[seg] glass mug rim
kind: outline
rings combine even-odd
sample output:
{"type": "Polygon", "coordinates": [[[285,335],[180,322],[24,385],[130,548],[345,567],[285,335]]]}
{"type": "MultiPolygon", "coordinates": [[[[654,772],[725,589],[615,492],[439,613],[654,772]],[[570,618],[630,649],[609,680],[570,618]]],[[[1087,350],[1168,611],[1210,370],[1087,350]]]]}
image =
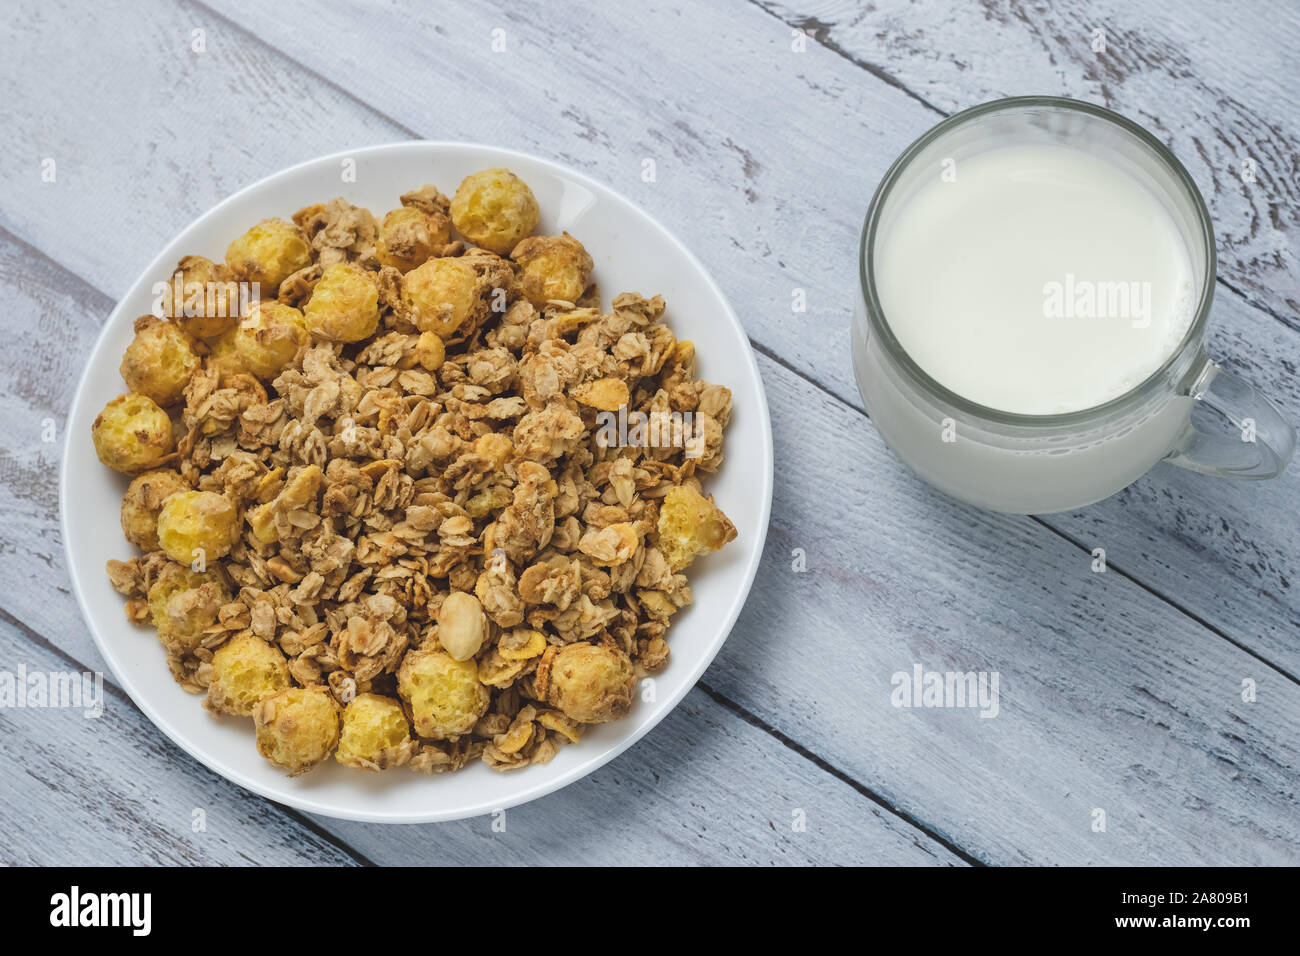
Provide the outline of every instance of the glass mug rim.
{"type": "Polygon", "coordinates": [[[859,286],[868,322],[888,354],[923,390],[968,415],[1006,426],[1058,428],[1093,424],[1100,417],[1129,410],[1159,389],[1170,372],[1202,337],[1212,302],[1217,272],[1217,257],[1211,217],[1199,189],[1177,157],[1145,128],[1114,111],[1079,100],[1054,96],[1018,96],[998,99],[957,112],[936,124],[910,144],[889,167],[871,199],[862,230],[859,249],[859,286]],[[946,133],[980,116],[1028,107],[1040,107],[1084,113],[1121,128],[1147,146],[1191,198],[1206,249],[1206,268],[1194,318],[1181,341],[1161,366],[1139,384],[1105,403],[1069,412],[1048,414],[1013,413],[969,400],[938,382],[911,358],[891,330],[874,287],[874,241],[883,207],[898,179],[922,150],[946,133]]]}

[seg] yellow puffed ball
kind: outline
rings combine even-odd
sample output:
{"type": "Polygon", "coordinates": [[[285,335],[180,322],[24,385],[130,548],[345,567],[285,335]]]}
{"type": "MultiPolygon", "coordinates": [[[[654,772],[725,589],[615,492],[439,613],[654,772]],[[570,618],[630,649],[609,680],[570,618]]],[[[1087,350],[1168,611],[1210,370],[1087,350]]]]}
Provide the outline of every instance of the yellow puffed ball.
{"type": "Polygon", "coordinates": [[[431,259],[410,272],[403,278],[402,289],[403,300],[410,312],[411,321],[422,331],[430,331],[444,339],[450,337],[482,307],[477,274],[472,264],[463,258],[443,257],[431,259]]]}
{"type": "Polygon", "coordinates": [[[160,570],[151,583],[147,595],[150,614],[160,642],[173,657],[192,652],[202,642],[205,629],[216,624],[219,608],[230,599],[222,573],[214,566],[203,572],[196,572],[188,565],[169,563],[160,570]]]}
{"type": "Polygon", "coordinates": [[[441,649],[416,649],[407,652],[398,673],[398,690],[411,707],[417,733],[426,738],[437,740],[452,738],[469,732],[488,708],[491,694],[478,678],[475,660],[457,661],[441,649]]]}
{"type": "Polygon", "coordinates": [[[234,637],[215,651],[211,662],[213,675],[208,687],[204,706],[216,713],[244,716],[251,716],[256,705],[264,698],[292,685],[285,655],[276,647],[251,633],[243,633],[234,637]]]}
{"type": "Polygon", "coordinates": [[[691,564],[697,555],[715,551],[736,537],[736,529],[724,513],[709,499],[688,486],[679,486],[669,490],[661,502],[657,524],[657,545],[668,561],[671,571],[679,571],[691,564]]]}
{"type": "Polygon", "coordinates": [[[158,517],[158,539],[161,547],[172,560],[186,565],[201,559],[204,564],[218,560],[229,553],[239,531],[239,516],[235,505],[221,493],[204,491],[186,491],[169,496],[163,504],[158,517]]]}
{"type": "Polygon", "coordinates": [[[274,379],[295,356],[298,350],[310,342],[303,313],[297,309],[274,300],[261,300],[251,306],[239,326],[221,338],[213,349],[214,362],[224,375],[246,372],[266,381],[274,379]]]}
{"type": "Polygon", "coordinates": [[[370,273],[351,263],[338,263],[325,269],[304,309],[307,328],[315,337],[336,342],[355,342],[373,336],[379,323],[378,289],[370,273]]]}
{"type": "Polygon", "coordinates": [[[604,723],[623,717],[629,712],[636,687],[636,675],[630,660],[622,651],[608,646],[583,643],[576,643],[549,649],[543,656],[535,677],[535,686],[547,701],[573,720],[584,723],[604,723]]]}
{"type": "Polygon", "coordinates": [[[471,174],[461,182],[450,204],[451,219],[456,228],[469,242],[500,255],[505,255],[536,228],[539,217],[539,206],[530,188],[511,171],[494,167],[471,174]]]}
{"type": "Polygon", "coordinates": [[[189,486],[177,471],[170,469],[159,469],[142,474],[132,480],[123,498],[121,508],[121,525],[128,541],[147,552],[158,550],[160,546],[157,535],[158,516],[167,497],[173,494],[191,490],[189,486]]]}
{"type": "Polygon", "coordinates": [[[310,246],[301,229],[289,222],[275,217],[263,220],[229,244],[226,251],[226,265],[237,280],[259,284],[255,294],[258,299],[274,299],[283,280],[311,263],[310,246]]]}
{"type": "Polygon", "coordinates": [[[130,393],[111,400],[92,423],[92,438],[99,460],[109,467],[127,474],[136,474],[156,466],[174,450],[175,444],[171,420],[165,411],[155,402],[145,395],[130,393]]]}
{"type": "Polygon", "coordinates": [[[184,389],[201,362],[193,347],[193,340],[176,325],[149,315],[138,318],[134,325],[135,335],[125,351],[119,371],[131,391],[148,397],[164,408],[182,401],[184,389]]]}
{"type": "Polygon", "coordinates": [[[238,284],[226,268],[202,256],[185,256],[178,264],[162,296],[162,312],[187,334],[195,338],[209,339],[220,336],[237,324],[241,310],[238,284]]]}
{"type": "Polygon", "coordinates": [[[376,771],[405,764],[409,760],[414,748],[407,719],[399,702],[392,698],[371,693],[359,695],[344,707],[340,740],[335,756],[338,762],[351,767],[376,771]]]}
{"type": "Polygon", "coordinates": [[[339,719],[338,706],[329,691],[321,685],[303,688],[293,687],[278,691],[262,699],[253,709],[258,752],[274,765],[296,776],[309,770],[327,758],[337,745],[339,737],[339,719]]]}
{"type": "Polygon", "coordinates": [[[376,247],[376,257],[381,265],[393,267],[404,273],[420,265],[432,257],[438,255],[450,240],[450,221],[445,215],[429,213],[422,209],[405,206],[389,211],[381,221],[376,247]]]}
{"type": "Polygon", "coordinates": [[[550,299],[575,303],[588,287],[594,266],[593,260],[581,243],[566,232],[561,236],[538,236],[525,238],[513,249],[512,258],[521,266],[520,287],[523,293],[536,308],[543,308],[550,299]]]}

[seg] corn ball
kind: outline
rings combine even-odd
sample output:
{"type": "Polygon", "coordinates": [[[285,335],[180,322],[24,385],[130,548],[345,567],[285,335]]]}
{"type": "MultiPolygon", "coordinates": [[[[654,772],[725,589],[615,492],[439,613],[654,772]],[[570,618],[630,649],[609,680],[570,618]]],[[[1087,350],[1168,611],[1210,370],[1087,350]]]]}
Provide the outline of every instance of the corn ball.
{"type": "Polygon", "coordinates": [[[173,657],[194,651],[202,641],[205,629],[216,623],[220,607],[229,600],[228,589],[220,570],[214,567],[204,572],[196,572],[187,564],[167,563],[158,573],[150,585],[147,595],[150,614],[160,642],[173,657]]]}
{"type": "Polygon", "coordinates": [[[220,339],[213,348],[214,361],[224,376],[245,372],[265,381],[273,380],[295,356],[298,349],[310,343],[303,313],[297,309],[274,300],[260,300],[251,306],[239,325],[220,339]]]}
{"type": "Polygon", "coordinates": [[[165,411],[148,396],[132,393],[117,397],[108,403],[92,424],[92,439],[100,462],[122,473],[133,475],[155,467],[175,449],[175,443],[171,420],[165,411]]]}
{"type": "Polygon", "coordinates": [[[226,263],[229,270],[237,279],[258,284],[257,295],[259,299],[275,298],[282,280],[311,264],[310,247],[304,234],[298,227],[282,219],[270,218],[261,221],[231,243],[226,249],[226,263]]]}
{"type": "Polygon", "coordinates": [[[449,338],[473,317],[482,305],[477,273],[471,263],[462,258],[443,257],[429,260],[406,275],[402,284],[403,299],[411,314],[411,321],[422,331],[431,331],[443,339],[449,338]]]}
{"type": "Polygon", "coordinates": [[[304,309],[307,329],[316,337],[335,342],[353,342],[370,337],[375,333],[379,323],[378,289],[370,274],[352,263],[337,263],[325,269],[304,309]]]}
{"type": "Polygon", "coordinates": [[[523,239],[514,249],[511,256],[521,267],[520,286],[523,293],[534,306],[540,309],[550,300],[559,300],[575,304],[588,287],[594,266],[593,260],[581,243],[566,232],[561,236],[534,236],[523,239]]]}
{"type": "Polygon", "coordinates": [[[432,214],[420,208],[404,206],[387,212],[380,225],[376,248],[376,257],[381,265],[393,267],[405,273],[440,253],[450,240],[450,221],[441,213],[432,214]]]}
{"type": "Polygon", "coordinates": [[[123,498],[121,508],[121,523],[124,534],[128,541],[147,552],[158,550],[160,546],[157,535],[158,516],[167,497],[178,492],[190,491],[190,487],[176,470],[160,469],[141,474],[132,480],[123,498]]]}
{"type": "Polygon", "coordinates": [[[631,661],[622,651],[609,646],[584,643],[575,643],[556,648],[549,648],[540,662],[535,680],[538,692],[545,695],[546,700],[570,718],[581,723],[604,723],[623,717],[629,712],[636,687],[636,677],[631,661]]]}
{"type": "Polygon", "coordinates": [[[471,174],[461,182],[450,204],[450,216],[455,227],[469,242],[500,255],[506,255],[536,227],[539,217],[539,206],[530,188],[509,170],[494,167],[471,174]]]}
{"type": "Polygon", "coordinates": [[[399,702],[393,698],[371,693],[363,693],[347,704],[343,711],[341,736],[335,757],[338,762],[350,767],[377,771],[404,764],[409,760],[414,748],[407,719],[399,702]]]}
{"type": "Polygon", "coordinates": [[[157,533],[160,546],[172,560],[186,565],[200,558],[205,563],[220,559],[229,553],[239,531],[239,516],[236,506],[222,494],[205,491],[185,491],[168,496],[159,513],[157,533]]]}
{"type": "Polygon", "coordinates": [[[273,764],[294,776],[304,773],[323,761],[334,751],[339,739],[339,709],[331,693],[323,686],[285,688],[263,698],[253,709],[258,752],[273,764]]]}
{"type": "Polygon", "coordinates": [[[277,647],[250,633],[242,633],[232,638],[214,652],[211,663],[213,673],[204,706],[216,713],[244,716],[251,716],[255,707],[264,698],[292,685],[286,659],[277,647]]]}
{"type": "Polygon", "coordinates": [[[134,324],[135,336],[125,351],[120,368],[122,377],[131,391],[148,397],[163,408],[179,403],[183,397],[183,391],[194,371],[199,367],[200,361],[194,350],[192,340],[178,326],[150,315],[138,318],[134,324]]]}
{"type": "Polygon", "coordinates": [[[240,313],[240,299],[238,285],[225,267],[201,256],[186,256],[178,263],[162,299],[162,313],[169,318],[187,334],[195,338],[215,338],[237,325],[240,313]]]}
{"type": "Polygon", "coordinates": [[[680,486],[667,491],[660,506],[657,528],[659,548],[666,558],[672,571],[677,572],[691,564],[697,555],[715,551],[736,537],[737,532],[733,524],[713,502],[690,487],[680,486]]]}
{"type": "Polygon", "coordinates": [[[441,649],[416,648],[407,653],[398,672],[398,691],[411,707],[417,733],[426,738],[437,740],[452,738],[469,732],[488,708],[490,697],[488,689],[479,681],[477,667],[473,660],[457,661],[441,649]]]}

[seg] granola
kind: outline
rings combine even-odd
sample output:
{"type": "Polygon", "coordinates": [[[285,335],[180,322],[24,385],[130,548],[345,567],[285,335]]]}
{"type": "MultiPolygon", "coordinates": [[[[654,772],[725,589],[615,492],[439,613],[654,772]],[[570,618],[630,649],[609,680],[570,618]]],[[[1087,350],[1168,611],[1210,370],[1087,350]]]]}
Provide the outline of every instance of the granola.
{"type": "Polygon", "coordinates": [[[339,198],[259,223],[229,245],[224,265],[189,255],[177,266],[158,316],[141,317],[122,366],[130,391],[109,403],[92,427],[103,464],[134,477],[121,505],[124,534],[143,554],[107,566],[132,622],[155,627],[173,677],[215,713],[253,718],[259,752],[291,775],[308,771],[331,755],[346,766],[375,771],[400,766],[430,773],[458,770],[477,758],[499,771],[547,762],[589,724],[621,719],[635,706],[637,680],[667,665],[669,620],[693,599],[685,573],[696,557],[724,546],[737,531],[700,485],[723,462],[722,436],[731,414],[731,392],[695,378],[695,348],[667,328],[662,298],[623,292],[605,313],[592,280],[593,260],[576,237],[534,235],[539,209],[528,185],[505,169],[468,176],[450,200],[431,185],[407,193],[382,219],[339,198]],[[243,282],[258,292],[232,317],[243,282]]]}

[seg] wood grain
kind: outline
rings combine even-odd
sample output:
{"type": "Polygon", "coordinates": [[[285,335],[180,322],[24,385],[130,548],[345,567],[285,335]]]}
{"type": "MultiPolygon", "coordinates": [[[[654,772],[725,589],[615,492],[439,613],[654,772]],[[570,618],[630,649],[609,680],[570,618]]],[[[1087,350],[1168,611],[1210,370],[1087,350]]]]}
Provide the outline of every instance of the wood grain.
{"type": "MultiPolygon", "coordinates": [[[[195,762],[171,744],[106,677],[102,716],[86,718],[84,709],[0,706],[0,800],[5,838],[0,851],[0,865],[358,865],[365,858],[343,846],[323,830],[268,801],[256,798],[195,762]]],[[[46,679],[53,674],[83,674],[94,669],[66,656],[0,616],[0,670],[46,679]]]]}
{"type": "Polygon", "coordinates": [[[1300,330],[1300,121],[1294,106],[1295,51],[1300,44],[1300,8],[1287,0],[1252,3],[1246,16],[1225,16],[1223,5],[1207,0],[1180,3],[1176,17],[1159,5],[1097,0],[1044,3],[1025,0],[983,0],[979,3],[929,4],[892,0],[868,5],[832,0],[754,0],[787,25],[807,30],[821,45],[851,61],[881,72],[941,115],[1007,95],[1054,94],[1090,100],[1130,116],[1168,144],[1187,167],[1207,199],[1217,230],[1220,278],[1293,329],[1300,330]],[[1247,162],[1252,163],[1253,182],[1242,175],[1247,162]]]}
{"type": "MultiPolygon", "coordinates": [[[[67,56],[68,36],[51,34],[45,6],[16,18],[12,46],[21,52],[11,102],[48,102],[65,121],[51,129],[43,111],[20,111],[13,126],[28,155],[64,155],[76,160],[75,172],[55,186],[39,184],[37,165],[0,181],[0,222],[115,296],[162,241],[226,192],[288,164],[352,144],[422,136],[494,141],[550,155],[597,174],[673,226],[719,278],[759,347],[854,407],[861,407],[845,353],[859,219],[878,175],[909,140],[935,121],[936,112],[833,49],[810,40],[802,54],[791,50],[790,26],[751,3],[690,9],[588,10],[581,35],[572,33],[564,16],[540,18],[510,7],[485,4],[448,11],[378,7],[359,31],[349,4],[320,4],[310,18],[257,4],[165,9],[113,42],[125,46],[122,59],[67,56]],[[163,160],[141,159],[145,118],[161,116],[176,131],[163,160]],[[489,112],[479,108],[484,70],[509,91],[489,112]],[[657,160],[657,182],[640,181],[642,158],[657,160]],[[188,52],[193,29],[206,30],[206,53],[188,52]],[[205,159],[180,161],[182,141],[204,150],[205,159]],[[808,312],[790,312],[795,288],[808,294],[808,312]],[[491,52],[492,29],[505,30],[506,54],[491,52]],[[60,225],[75,219],[85,225],[72,233],[60,225]],[[632,67],[623,52],[643,51],[632,67]]],[[[1100,541],[1121,570],[1291,674],[1300,673],[1300,647],[1291,636],[1300,619],[1300,597],[1294,588],[1295,522],[1276,521],[1277,508],[1295,497],[1297,473],[1270,485],[1235,486],[1162,468],[1132,491],[1075,516],[1046,518],[1049,527],[1077,542],[1100,541]]],[[[1300,338],[1221,285],[1212,346],[1299,419],[1300,338]]],[[[1207,139],[1206,109],[1182,111],[1191,129],[1207,139]]]]}
{"type": "MultiPolygon", "coordinates": [[[[451,8],[319,4],[309,16],[279,4],[161,5],[145,14],[122,2],[102,5],[119,26],[111,37],[63,5],[21,3],[0,33],[14,60],[0,76],[16,161],[0,168],[0,288],[9,293],[0,389],[0,506],[15,516],[0,550],[1,607],[77,659],[96,659],[67,589],[57,532],[56,447],[40,440],[41,422],[65,411],[94,328],[161,243],[224,194],[284,166],[332,150],[413,136],[498,142],[555,157],[610,183],[671,225],[720,280],[761,352],[778,443],[778,484],[768,549],[751,602],[704,687],[630,754],[562,794],[510,813],[507,837],[480,820],[440,827],[421,842],[400,829],[320,822],[368,858],[389,862],[445,859],[637,861],[651,860],[954,862],[944,842],[982,862],[1297,862],[1300,854],[1294,795],[1300,709],[1294,476],[1268,485],[1228,485],[1164,468],[1104,504],[1041,522],[976,513],[927,490],[887,453],[861,410],[845,354],[857,232],[874,181],[901,148],[945,111],[1018,88],[996,85],[1023,54],[1037,78],[1078,41],[1049,10],[991,7],[987,27],[962,11],[886,8],[916,36],[873,38],[873,20],[829,10],[763,8],[740,1],[715,5],[522,8],[490,3],[451,8]],[[900,710],[889,705],[890,676],[917,663],[934,670],[996,670],[1002,678],[1001,715],[990,721],[964,710],[900,710]],[[790,806],[808,792],[809,833],[789,831],[790,806]],[[944,48],[984,57],[964,78],[944,48]],[[1088,550],[1104,545],[1113,570],[1093,575],[1088,550]],[[791,49],[793,22],[815,33],[801,54],[791,49]],[[58,157],[59,182],[40,183],[42,157],[58,157]],[[206,30],[207,52],[191,54],[192,29],[206,30]],[[790,311],[794,289],[807,291],[808,313],[790,311]],[[792,549],[807,553],[808,573],[791,571],[792,549]],[[1257,703],[1240,700],[1245,678],[1259,684],[1257,703]],[[640,181],[643,159],[656,160],[656,182],[640,181]],[[506,55],[491,52],[495,28],[505,30],[506,55]],[[1094,809],[1106,810],[1108,831],[1092,832],[1094,809]]],[[[1185,57],[1179,82],[1133,60],[1101,97],[1179,144],[1217,142],[1213,91],[1242,83],[1223,111],[1237,140],[1253,127],[1240,104],[1255,109],[1270,177],[1239,203],[1231,175],[1197,176],[1221,220],[1245,209],[1252,217],[1220,250],[1232,273],[1220,290],[1213,349],[1296,414],[1298,341],[1284,284],[1294,272],[1292,181],[1279,184],[1297,120],[1292,99],[1275,96],[1284,68],[1242,78],[1242,46],[1283,62],[1289,25],[1261,37],[1237,24],[1220,41],[1124,8],[1123,46],[1185,57]]],[[[1077,56],[1062,58],[1060,89],[1090,96],[1077,56]]],[[[163,789],[180,787],[196,773],[184,767],[163,774],[163,789]]],[[[1220,169],[1230,149],[1208,146],[1206,168],[1220,169]]]]}
{"type": "Polygon", "coordinates": [[[628,865],[964,865],[964,860],[818,766],[779,747],[770,735],[744,722],[697,688],[650,734],[617,760],[558,793],[506,812],[503,818],[484,817],[435,827],[399,827],[320,820],[322,824],[369,858],[415,865],[494,863],[539,866],[615,862],[628,865]],[[504,820],[504,833],[492,828],[504,820]]]}
{"type": "MultiPolygon", "coordinates": [[[[952,504],[900,470],[862,417],[766,358],[762,363],[775,421],[780,461],[770,545],[746,613],[705,682],[744,710],[979,860],[992,862],[1067,861],[1276,861],[1296,852],[1298,835],[1286,787],[1294,770],[1300,689],[1118,575],[1093,575],[1087,555],[1028,520],[998,517],[952,504]],[[890,676],[918,663],[931,670],[998,670],[1008,694],[1001,716],[989,722],[968,711],[900,711],[889,706],[890,676]],[[1087,808],[1060,797],[1066,791],[1132,821],[1124,842],[1092,841],[1087,808]],[[1230,704],[1243,677],[1256,677],[1269,691],[1260,704],[1234,709],[1230,704]],[[1219,748],[1249,782],[1198,772],[1219,748]],[[809,572],[793,573],[790,556],[796,546],[806,550],[809,572]],[[840,451],[832,462],[822,453],[828,440],[840,451]],[[1132,741],[1144,742],[1135,768],[1132,741]]],[[[40,581],[52,570],[63,573],[53,508],[34,511],[18,547],[50,545],[42,554],[0,554],[0,575],[18,584],[5,600],[10,612],[82,660],[97,659],[71,599],[52,600],[40,581]]],[[[717,778],[742,780],[765,800],[768,787],[735,748],[720,747],[732,756],[717,778]]],[[[75,354],[84,349],[94,327],[83,317],[79,341],[37,338],[25,347],[75,354]]],[[[57,279],[58,266],[33,262],[22,269],[31,282],[57,279]]],[[[46,293],[54,316],[89,313],[46,293]]],[[[35,414],[10,406],[5,421],[31,421],[35,414]]],[[[30,499],[39,499],[46,482],[38,465],[30,499]]],[[[695,746],[666,736],[668,752],[695,746]]],[[[789,754],[769,736],[768,753],[789,754]]],[[[54,407],[67,396],[49,396],[43,404],[54,407]]],[[[629,761],[650,760],[638,747],[629,761]]],[[[649,772],[667,775],[652,759],[649,772]]]]}

